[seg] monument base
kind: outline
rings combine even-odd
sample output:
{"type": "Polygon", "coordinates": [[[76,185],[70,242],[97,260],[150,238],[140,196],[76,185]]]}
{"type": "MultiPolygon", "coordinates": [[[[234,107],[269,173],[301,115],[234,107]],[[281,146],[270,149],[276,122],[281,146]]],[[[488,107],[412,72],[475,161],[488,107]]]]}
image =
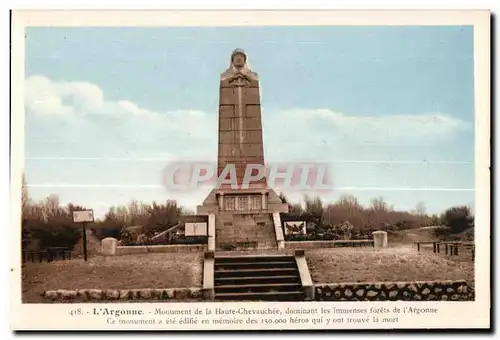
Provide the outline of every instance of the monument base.
{"type": "Polygon", "coordinates": [[[275,213],[288,213],[288,204],[282,202],[274,190],[270,188],[249,188],[247,189],[215,189],[210,192],[201,205],[197,206],[197,214],[201,215],[216,214],[221,212],[225,212],[238,214],[275,213]]]}
{"type": "Polygon", "coordinates": [[[288,212],[288,205],[283,203],[275,191],[270,188],[250,188],[248,189],[216,189],[212,190],[202,204],[197,209],[197,215],[214,215],[215,225],[215,246],[216,250],[269,249],[277,249],[279,241],[282,237],[277,230],[282,226],[276,226],[276,220],[273,215],[288,212]]]}

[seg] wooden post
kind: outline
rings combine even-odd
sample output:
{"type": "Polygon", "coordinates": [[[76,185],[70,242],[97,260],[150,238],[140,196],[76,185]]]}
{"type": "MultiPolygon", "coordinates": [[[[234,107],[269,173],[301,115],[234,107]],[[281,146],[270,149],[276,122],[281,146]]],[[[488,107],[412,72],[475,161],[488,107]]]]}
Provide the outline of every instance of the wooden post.
{"type": "Polygon", "coordinates": [[[448,244],[445,244],[445,254],[448,255],[448,244]]]}
{"type": "Polygon", "coordinates": [[[93,210],[76,210],[72,212],[73,218],[73,222],[76,223],[82,223],[82,246],[84,254],[84,260],[87,261],[88,259],[87,244],[86,227],[86,223],[89,222],[93,223],[95,221],[94,219],[93,210]]]}
{"type": "Polygon", "coordinates": [[[440,253],[440,243],[437,243],[437,253],[440,253]]]}
{"type": "Polygon", "coordinates": [[[435,242],[433,242],[433,252],[436,253],[437,251],[437,243],[435,242]]]}
{"type": "Polygon", "coordinates": [[[454,255],[457,256],[458,256],[458,245],[455,245],[454,248],[454,255]]]}
{"type": "Polygon", "coordinates": [[[417,242],[417,250],[419,253],[420,249],[420,244],[421,243],[417,242]]]}
{"type": "Polygon", "coordinates": [[[82,233],[83,233],[82,237],[83,247],[84,257],[84,261],[86,261],[88,260],[87,247],[86,227],[86,223],[84,222],[82,222],[82,233]]]}

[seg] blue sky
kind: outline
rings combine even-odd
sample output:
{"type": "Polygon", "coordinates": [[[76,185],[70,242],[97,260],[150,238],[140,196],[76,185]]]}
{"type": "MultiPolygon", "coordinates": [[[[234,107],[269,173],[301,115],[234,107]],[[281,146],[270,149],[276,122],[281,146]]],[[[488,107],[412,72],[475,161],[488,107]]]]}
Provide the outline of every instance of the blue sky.
{"type": "MultiPolygon", "coordinates": [[[[474,134],[473,27],[444,26],[439,27],[296,27],[180,28],[28,28],[26,34],[26,172],[30,196],[38,200],[50,194],[58,194],[62,203],[72,202],[87,205],[102,215],[109,205],[123,204],[133,199],[146,202],[176,199],[190,208],[200,203],[208,190],[202,189],[194,193],[171,193],[161,187],[161,171],[168,160],[183,158],[216,160],[217,147],[217,115],[219,75],[228,67],[230,52],[238,46],[248,53],[250,67],[260,76],[266,161],[314,160],[332,163],[336,191],[323,197],[326,203],[350,192],[366,205],[372,197],[382,196],[397,209],[413,209],[418,202],[425,202],[429,213],[439,212],[452,205],[463,204],[474,206],[474,134]]],[[[290,193],[291,198],[299,199],[300,193],[290,193]]]]}

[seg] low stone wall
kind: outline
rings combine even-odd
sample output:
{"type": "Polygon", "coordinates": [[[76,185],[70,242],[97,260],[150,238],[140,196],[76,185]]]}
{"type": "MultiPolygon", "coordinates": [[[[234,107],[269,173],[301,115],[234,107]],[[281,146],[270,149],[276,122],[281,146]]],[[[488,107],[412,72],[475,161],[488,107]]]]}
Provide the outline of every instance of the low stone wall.
{"type": "Polygon", "coordinates": [[[292,249],[304,249],[325,248],[348,247],[373,247],[373,240],[333,240],[331,241],[285,241],[285,248],[292,249]]]}
{"type": "Polygon", "coordinates": [[[398,300],[411,301],[417,301],[421,300],[428,301],[448,300],[455,301],[474,301],[474,292],[467,284],[465,280],[459,281],[430,281],[408,282],[389,282],[367,283],[342,283],[320,284],[315,284],[315,300],[320,301],[383,301],[387,300],[394,301],[398,300]]]}
{"type": "Polygon", "coordinates": [[[170,288],[166,289],[121,289],[123,290],[107,289],[103,290],[99,289],[62,290],[53,290],[45,291],[42,295],[47,302],[80,302],[91,301],[95,302],[104,301],[112,301],[151,300],[157,300],[161,301],[166,300],[201,300],[202,296],[202,292],[201,288],[170,288]]]}
{"type": "Polygon", "coordinates": [[[120,246],[116,247],[116,255],[128,255],[132,254],[153,253],[163,253],[186,252],[203,252],[207,250],[207,245],[154,245],[150,246],[120,246]]]}

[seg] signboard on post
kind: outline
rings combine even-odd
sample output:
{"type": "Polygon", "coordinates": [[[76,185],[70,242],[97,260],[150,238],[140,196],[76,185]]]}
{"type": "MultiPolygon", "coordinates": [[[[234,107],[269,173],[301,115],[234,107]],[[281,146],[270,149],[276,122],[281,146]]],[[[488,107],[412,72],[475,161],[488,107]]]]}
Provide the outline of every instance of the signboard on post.
{"type": "Polygon", "coordinates": [[[191,223],[185,223],[185,236],[207,236],[207,223],[203,222],[193,222],[195,223],[189,222],[191,223]]]}
{"type": "Polygon", "coordinates": [[[306,235],[306,221],[286,221],[285,224],[285,234],[288,235],[306,235]]]}
{"type": "Polygon", "coordinates": [[[87,248],[86,227],[86,223],[90,222],[94,222],[94,217],[93,210],[82,210],[78,211],[73,211],[73,222],[76,223],[82,223],[82,239],[84,255],[84,260],[87,261],[88,257],[87,252],[87,248]]]}
{"type": "Polygon", "coordinates": [[[73,211],[73,222],[76,223],[90,222],[94,222],[94,219],[93,210],[83,210],[79,211],[73,211]]]}

